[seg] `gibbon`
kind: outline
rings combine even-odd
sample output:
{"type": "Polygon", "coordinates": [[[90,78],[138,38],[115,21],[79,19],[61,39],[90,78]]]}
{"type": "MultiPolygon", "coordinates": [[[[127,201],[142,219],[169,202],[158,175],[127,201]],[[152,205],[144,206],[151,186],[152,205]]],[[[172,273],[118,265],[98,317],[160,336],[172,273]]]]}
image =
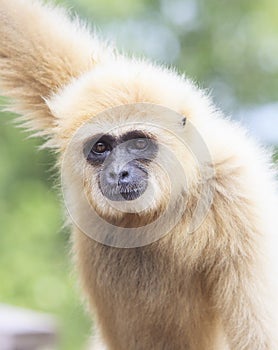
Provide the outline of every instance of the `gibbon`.
{"type": "Polygon", "coordinates": [[[57,151],[63,192],[72,234],[73,255],[82,289],[88,301],[89,309],[96,318],[99,337],[107,350],[278,350],[277,327],[275,256],[276,211],[277,207],[273,166],[266,151],[256,144],[239,125],[225,117],[212,103],[209,97],[189,80],[170,69],[155,65],[147,61],[127,57],[101,41],[80,21],[70,17],[63,9],[35,0],[0,0],[0,93],[9,98],[9,110],[20,115],[22,126],[45,139],[44,146],[57,151]]]}

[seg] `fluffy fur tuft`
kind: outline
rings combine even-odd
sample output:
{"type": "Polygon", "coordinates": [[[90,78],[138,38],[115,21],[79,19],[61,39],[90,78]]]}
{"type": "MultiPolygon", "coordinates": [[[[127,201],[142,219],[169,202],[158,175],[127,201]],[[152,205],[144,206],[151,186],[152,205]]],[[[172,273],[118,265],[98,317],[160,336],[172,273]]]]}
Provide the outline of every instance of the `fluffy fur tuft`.
{"type": "Polygon", "coordinates": [[[1,90],[5,91],[5,95],[12,98],[15,102],[11,110],[24,116],[24,126],[32,130],[50,134],[56,122],[44,100],[75,78],[91,69],[108,55],[108,50],[90,32],[78,19],[71,19],[64,9],[45,4],[41,1],[15,0],[17,1],[0,0],[0,19],[1,23],[0,30],[1,43],[0,52],[1,90]]]}
{"type": "MultiPolygon", "coordinates": [[[[166,236],[145,246],[126,249],[108,246],[88,237],[76,223],[72,222],[73,251],[83,290],[88,299],[90,308],[97,316],[101,335],[108,350],[159,350],[163,349],[180,350],[278,350],[277,333],[277,302],[275,298],[275,257],[269,249],[277,232],[277,201],[275,193],[274,174],[266,152],[254,143],[238,125],[225,118],[211,103],[208,97],[187,79],[169,70],[116,54],[104,46],[77,20],[71,20],[63,10],[44,4],[37,0],[0,0],[0,86],[4,94],[14,101],[10,109],[22,115],[27,128],[50,137],[49,146],[57,148],[64,182],[78,220],[87,227],[91,217],[85,213],[80,193],[85,193],[88,201],[103,219],[128,227],[132,224],[139,226],[154,219],[167,205],[167,180],[159,167],[152,164],[148,165],[149,179],[155,189],[150,207],[138,213],[126,214],[108,206],[97,184],[97,170],[87,163],[82,152],[84,144],[95,134],[111,132],[115,138],[137,128],[144,132],[151,132],[160,144],[171,149],[186,175],[186,185],[169,156],[169,163],[179,190],[175,192],[175,204],[172,211],[173,219],[183,201],[187,201],[186,209],[179,221],[166,236]],[[192,234],[188,234],[194,218],[194,212],[203,187],[213,195],[213,201],[203,220],[192,234]],[[209,151],[209,159],[202,159],[200,139],[209,151]],[[156,105],[173,110],[175,114],[157,112],[156,105]],[[193,158],[199,152],[199,165],[193,158]]],[[[109,232],[98,222],[93,222],[89,228],[98,238],[109,232]]]]}

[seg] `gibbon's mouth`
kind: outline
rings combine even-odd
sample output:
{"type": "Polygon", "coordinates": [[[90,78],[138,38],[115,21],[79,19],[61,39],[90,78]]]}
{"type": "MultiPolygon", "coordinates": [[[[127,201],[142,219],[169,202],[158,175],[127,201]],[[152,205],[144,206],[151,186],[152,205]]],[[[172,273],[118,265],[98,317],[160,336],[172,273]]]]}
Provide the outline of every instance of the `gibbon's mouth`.
{"type": "Polygon", "coordinates": [[[112,188],[111,187],[107,188],[105,185],[105,187],[99,186],[102,193],[106,198],[112,201],[131,201],[136,199],[140,197],[146,190],[147,186],[147,181],[146,183],[145,181],[140,184],[135,186],[116,186],[112,188]]]}

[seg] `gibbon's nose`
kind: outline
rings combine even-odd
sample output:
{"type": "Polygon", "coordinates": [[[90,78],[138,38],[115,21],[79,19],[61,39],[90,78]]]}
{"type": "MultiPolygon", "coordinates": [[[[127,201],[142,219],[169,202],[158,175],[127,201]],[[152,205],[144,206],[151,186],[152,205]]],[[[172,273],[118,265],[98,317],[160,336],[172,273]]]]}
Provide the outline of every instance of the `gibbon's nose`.
{"type": "Polygon", "coordinates": [[[125,166],[124,168],[117,172],[116,170],[109,170],[106,177],[108,184],[113,186],[120,185],[118,186],[124,185],[128,185],[137,180],[137,176],[135,176],[134,171],[131,170],[129,166],[125,166]]]}
{"type": "Polygon", "coordinates": [[[99,186],[103,195],[109,199],[116,201],[129,200],[133,200],[141,196],[145,191],[148,185],[148,173],[146,169],[142,166],[135,162],[130,162],[120,168],[116,164],[112,164],[107,168],[102,170],[99,186]]]}

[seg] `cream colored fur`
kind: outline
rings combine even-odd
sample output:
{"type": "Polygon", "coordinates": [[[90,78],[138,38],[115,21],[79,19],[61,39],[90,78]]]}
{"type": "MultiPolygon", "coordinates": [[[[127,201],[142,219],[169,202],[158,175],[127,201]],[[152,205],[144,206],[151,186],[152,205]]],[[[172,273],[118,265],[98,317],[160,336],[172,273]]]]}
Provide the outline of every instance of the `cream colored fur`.
{"type": "MultiPolygon", "coordinates": [[[[149,131],[149,123],[162,127],[164,131],[153,129],[160,143],[167,145],[174,151],[187,176],[187,210],[178,224],[163,238],[147,246],[129,249],[113,248],[92,240],[72,222],[72,237],[75,260],[81,283],[92,312],[96,314],[101,334],[108,350],[278,350],[275,290],[278,277],[270,247],[277,243],[277,206],[273,171],[266,153],[252,141],[240,127],[222,116],[211,103],[208,97],[187,79],[170,70],[155,66],[148,62],[123,57],[104,45],[81,24],[76,20],[71,20],[64,11],[34,0],[0,0],[0,91],[13,101],[9,108],[22,116],[23,126],[47,138],[46,146],[55,148],[60,155],[58,164],[62,165],[63,157],[77,129],[94,116],[93,130],[101,131],[121,126],[122,132],[136,127],[131,123],[140,122],[143,130],[149,131]],[[168,119],[156,114],[149,116],[132,109],[133,104],[142,102],[161,105],[187,117],[188,122],[196,129],[210,151],[211,164],[204,163],[197,169],[192,156],[170,134],[175,133],[191,147],[196,141],[189,127],[182,127],[179,119],[168,119]],[[205,177],[205,185],[214,192],[213,202],[205,219],[192,235],[186,234],[200,192],[201,182],[209,167],[214,169],[214,176],[205,177]],[[99,114],[120,105],[130,105],[133,112],[126,115],[107,113],[105,118],[99,114]]],[[[155,166],[150,167],[157,190],[153,207],[140,216],[119,215],[103,205],[101,195],[96,185],[89,181],[95,174],[80,156],[80,148],[90,133],[89,128],[86,136],[76,142],[76,152],[66,162],[65,182],[80,213],[78,186],[85,181],[85,189],[92,204],[106,218],[128,225],[131,218],[139,224],[147,222],[163,207],[167,190],[163,176],[155,166]]],[[[182,191],[177,197],[177,201],[183,201],[182,191]]]]}

